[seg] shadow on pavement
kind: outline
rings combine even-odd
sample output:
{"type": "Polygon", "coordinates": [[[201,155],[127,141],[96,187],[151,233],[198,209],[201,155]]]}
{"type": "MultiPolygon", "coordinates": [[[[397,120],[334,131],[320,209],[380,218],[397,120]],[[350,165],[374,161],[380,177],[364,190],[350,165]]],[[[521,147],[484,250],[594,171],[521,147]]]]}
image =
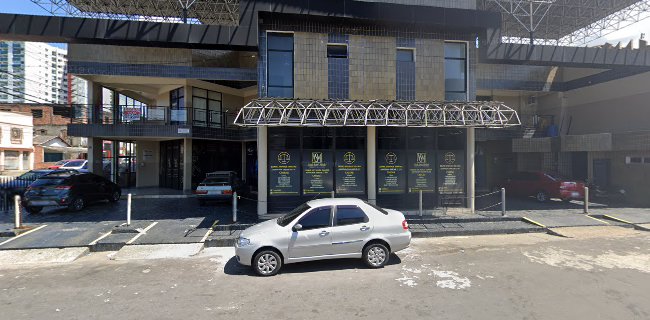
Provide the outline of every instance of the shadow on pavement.
{"type": "MultiPolygon", "coordinates": [[[[310,273],[326,271],[344,270],[353,269],[369,269],[360,259],[334,259],[332,260],[324,260],[294,263],[282,266],[280,273],[283,274],[306,273],[310,273]]],[[[237,262],[235,257],[230,258],[224,266],[224,273],[229,275],[248,276],[253,276],[257,277],[257,274],[253,271],[251,267],[241,265],[237,262]]],[[[401,264],[401,260],[398,255],[392,253],[386,266],[401,264]]]]}

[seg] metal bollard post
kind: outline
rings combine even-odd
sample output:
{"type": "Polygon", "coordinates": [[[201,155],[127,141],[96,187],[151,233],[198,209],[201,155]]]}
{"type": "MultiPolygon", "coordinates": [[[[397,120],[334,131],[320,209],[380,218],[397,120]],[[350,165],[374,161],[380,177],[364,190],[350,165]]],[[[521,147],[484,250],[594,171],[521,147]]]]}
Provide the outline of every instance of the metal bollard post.
{"type": "Polygon", "coordinates": [[[233,202],[232,204],[233,222],[236,222],[237,220],[237,192],[233,192],[233,202]]]}
{"type": "Polygon", "coordinates": [[[419,190],[419,216],[422,217],[423,215],[423,194],[422,190],[419,190]]]}
{"type": "Polygon", "coordinates": [[[20,201],[20,197],[19,195],[15,195],[14,198],[14,203],[15,223],[15,229],[19,229],[22,227],[21,218],[20,201]]]}
{"type": "Polygon", "coordinates": [[[589,212],[589,189],[588,187],[584,187],[584,214],[588,214],[589,212]]]}
{"type": "Polygon", "coordinates": [[[132,195],[130,192],[127,196],[127,226],[130,226],[131,222],[131,213],[132,199],[132,195]]]}
{"type": "Polygon", "coordinates": [[[331,198],[335,198],[335,191],[331,191],[331,198]]]}
{"type": "Polygon", "coordinates": [[[505,216],[506,214],[506,199],[505,188],[501,188],[501,206],[502,216],[505,216]]]}

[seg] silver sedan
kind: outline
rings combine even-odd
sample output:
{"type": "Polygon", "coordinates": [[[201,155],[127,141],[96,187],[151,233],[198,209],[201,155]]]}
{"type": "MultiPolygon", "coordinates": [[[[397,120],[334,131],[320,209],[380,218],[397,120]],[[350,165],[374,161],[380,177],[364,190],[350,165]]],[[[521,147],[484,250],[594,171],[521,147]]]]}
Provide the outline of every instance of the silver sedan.
{"type": "Polygon", "coordinates": [[[403,214],[395,210],[383,209],[358,199],[350,198],[330,198],[310,201],[296,208],[282,217],[260,223],[243,231],[235,243],[236,259],[242,265],[252,266],[256,273],[262,276],[272,276],[279,272],[283,264],[324,259],[349,258],[361,258],[371,268],[382,268],[388,261],[390,253],[402,250],[410,246],[411,234],[403,214]]]}

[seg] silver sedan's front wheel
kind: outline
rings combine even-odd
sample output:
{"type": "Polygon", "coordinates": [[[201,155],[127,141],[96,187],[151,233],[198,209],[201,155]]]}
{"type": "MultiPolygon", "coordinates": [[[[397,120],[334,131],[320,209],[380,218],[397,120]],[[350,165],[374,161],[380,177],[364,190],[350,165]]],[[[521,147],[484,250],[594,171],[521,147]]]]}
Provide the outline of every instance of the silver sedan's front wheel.
{"type": "Polygon", "coordinates": [[[388,261],[390,253],[386,246],[380,243],[373,243],[364,248],[363,255],[363,259],[366,264],[371,268],[380,268],[386,265],[388,261]]]}
{"type": "Polygon", "coordinates": [[[278,273],[282,265],[282,261],[280,256],[275,251],[269,250],[265,250],[260,252],[254,257],[253,262],[253,267],[257,274],[263,276],[272,276],[278,273]]]}

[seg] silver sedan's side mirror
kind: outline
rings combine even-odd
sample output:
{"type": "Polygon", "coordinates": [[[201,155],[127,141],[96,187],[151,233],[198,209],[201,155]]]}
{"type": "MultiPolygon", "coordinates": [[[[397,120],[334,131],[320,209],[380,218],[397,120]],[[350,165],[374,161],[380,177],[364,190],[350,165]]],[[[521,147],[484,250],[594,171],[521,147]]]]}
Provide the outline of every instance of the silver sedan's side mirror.
{"type": "Polygon", "coordinates": [[[301,224],[298,224],[294,225],[292,229],[294,232],[298,231],[302,229],[302,225],[301,224]]]}

